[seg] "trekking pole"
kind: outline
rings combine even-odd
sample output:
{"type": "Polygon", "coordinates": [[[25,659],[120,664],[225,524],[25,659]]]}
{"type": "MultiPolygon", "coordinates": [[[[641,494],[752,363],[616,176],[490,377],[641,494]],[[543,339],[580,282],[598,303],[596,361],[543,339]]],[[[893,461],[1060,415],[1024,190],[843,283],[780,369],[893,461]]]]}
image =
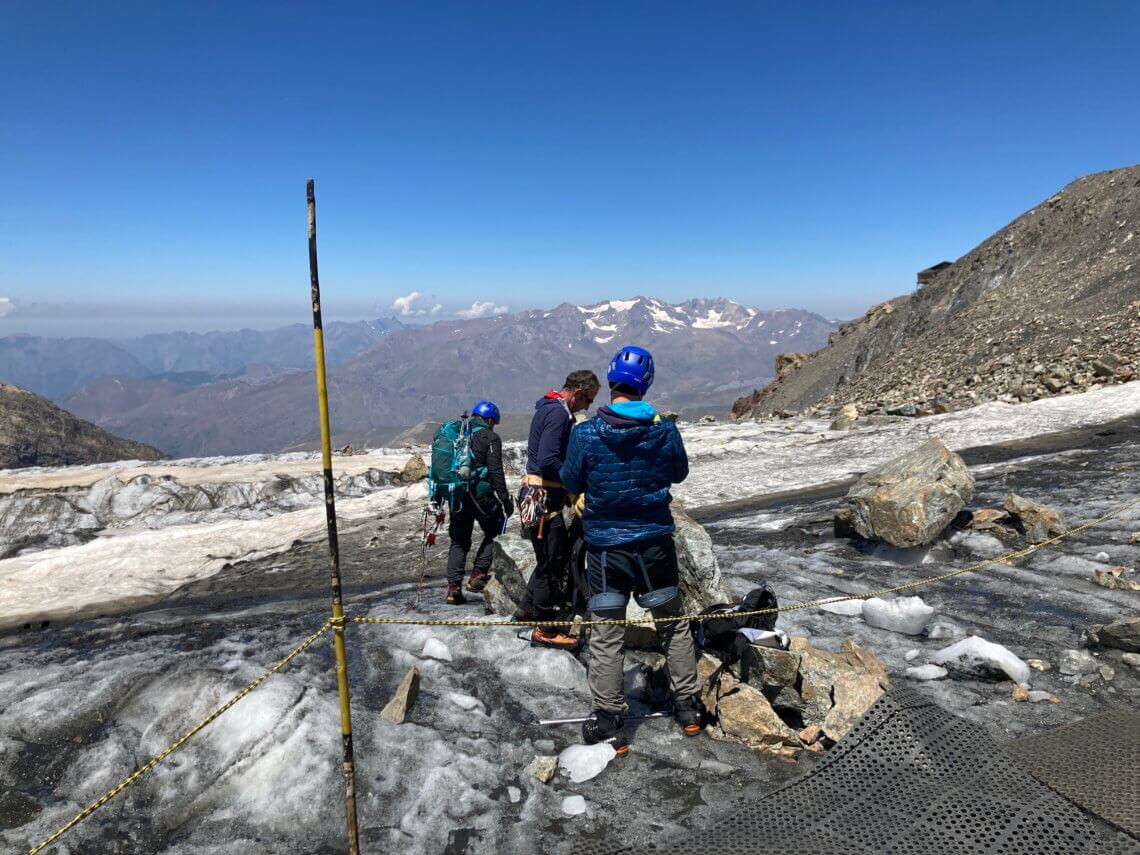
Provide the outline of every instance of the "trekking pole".
{"type": "MultiPolygon", "coordinates": [[[[549,726],[575,724],[580,724],[594,719],[593,715],[588,716],[562,719],[541,720],[537,723],[541,726],[549,726]]],[[[673,711],[658,711],[645,714],[627,715],[623,716],[623,720],[629,721],[640,720],[644,720],[669,717],[673,715],[673,711]]]]}
{"type": "Polygon", "coordinates": [[[346,811],[349,855],[359,855],[359,843],[356,810],[353,749],[348,672],[344,635],[345,627],[342,597],[334,487],[331,463],[331,445],[316,241],[315,189],[313,179],[307,180],[308,243],[316,373],[322,448],[322,462],[332,595],[332,625],[340,710],[346,811]]]}

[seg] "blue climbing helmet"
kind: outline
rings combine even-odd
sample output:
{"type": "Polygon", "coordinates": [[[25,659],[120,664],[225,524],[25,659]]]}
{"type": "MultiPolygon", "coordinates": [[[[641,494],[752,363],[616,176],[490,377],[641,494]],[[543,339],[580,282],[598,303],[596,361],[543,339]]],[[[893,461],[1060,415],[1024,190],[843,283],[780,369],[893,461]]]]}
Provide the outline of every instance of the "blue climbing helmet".
{"type": "Polygon", "coordinates": [[[610,384],[620,384],[631,388],[642,395],[650,388],[654,380],[654,364],[652,355],[648,350],[635,346],[624,346],[614,355],[608,370],[607,379],[610,384]]]}
{"type": "Polygon", "coordinates": [[[494,424],[498,424],[501,420],[501,416],[499,408],[492,402],[485,400],[481,400],[472,407],[472,415],[479,416],[488,422],[494,424]]]}

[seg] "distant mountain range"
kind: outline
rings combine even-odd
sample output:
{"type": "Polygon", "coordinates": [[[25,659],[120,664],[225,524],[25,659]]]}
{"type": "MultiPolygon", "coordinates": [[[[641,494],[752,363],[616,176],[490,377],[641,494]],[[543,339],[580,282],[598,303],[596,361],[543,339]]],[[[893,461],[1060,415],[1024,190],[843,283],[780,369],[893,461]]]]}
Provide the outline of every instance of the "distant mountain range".
{"type": "MultiPolygon", "coordinates": [[[[777,351],[810,351],[821,347],[837,325],[818,315],[795,309],[764,311],[723,299],[697,299],[679,304],[639,297],[584,306],[565,303],[550,310],[411,326],[392,321],[330,325],[329,389],[333,430],[340,437],[376,440],[395,436],[421,422],[454,416],[483,396],[495,400],[506,413],[526,415],[539,395],[575,368],[591,368],[601,375],[620,344],[637,342],[653,350],[659,370],[651,398],[667,409],[723,411],[741,394],[768,380],[777,351]]],[[[86,339],[61,342],[18,336],[0,340],[0,379],[49,390],[63,407],[103,427],[180,456],[274,451],[316,440],[315,389],[311,370],[311,329],[299,325],[275,331],[201,334],[176,333],[112,343],[86,339]],[[100,370],[101,355],[108,355],[112,370],[100,370]],[[38,360],[41,374],[28,370],[38,360]]]]}
{"type": "MultiPolygon", "coordinates": [[[[249,373],[250,366],[260,366],[259,374],[311,368],[313,362],[311,325],[297,324],[266,331],[248,329],[203,333],[169,332],[122,340],[90,338],[44,338],[25,335],[12,335],[0,338],[0,381],[11,383],[57,401],[66,398],[80,386],[103,375],[171,381],[179,385],[194,385],[249,373]]],[[[327,323],[326,328],[326,357],[330,365],[339,364],[375,345],[389,332],[403,328],[398,320],[392,318],[369,321],[327,323]]]]}

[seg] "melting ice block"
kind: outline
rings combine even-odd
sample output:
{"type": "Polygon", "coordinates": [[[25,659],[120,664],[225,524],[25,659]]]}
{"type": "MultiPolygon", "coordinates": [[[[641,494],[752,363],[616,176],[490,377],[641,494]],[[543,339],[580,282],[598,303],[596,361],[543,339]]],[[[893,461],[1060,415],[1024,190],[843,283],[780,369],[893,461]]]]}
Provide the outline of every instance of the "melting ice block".
{"type": "Polygon", "coordinates": [[[933,608],[925,604],[921,597],[902,597],[890,600],[879,598],[872,598],[863,602],[862,607],[863,618],[867,624],[887,630],[906,634],[917,635],[922,633],[934,612],[933,608]]]}
{"type": "Polygon", "coordinates": [[[612,746],[606,743],[599,743],[594,745],[573,745],[562,751],[558,758],[558,765],[568,773],[572,782],[579,783],[589,780],[600,774],[603,770],[617,754],[612,746]]]}
{"type": "Polygon", "coordinates": [[[843,601],[821,605],[819,609],[832,613],[847,616],[857,616],[863,613],[864,600],[847,600],[843,601]]]}
{"type": "Polygon", "coordinates": [[[905,676],[911,679],[923,681],[936,680],[945,678],[948,673],[946,669],[938,665],[930,664],[924,664],[926,665],[909,667],[905,671],[905,676]]]}
{"type": "Polygon", "coordinates": [[[449,648],[441,641],[435,638],[429,638],[423,648],[421,655],[424,658],[434,659],[451,662],[453,658],[449,648]]]}
{"type": "Polygon", "coordinates": [[[1029,684],[1030,670],[1027,664],[1003,646],[986,640],[978,636],[970,636],[937,652],[929,658],[932,663],[948,666],[952,670],[960,671],[972,676],[987,678],[996,672],[1002,672],[1011,679],[1020,684],[1029,684]]]}
{"type": "Polygon", "coordinates": [[[587,808],[585,798],[579,795],[565,797],[560,805],[563,813],[568,816],[576,816],[585,813],[587,808]]]}

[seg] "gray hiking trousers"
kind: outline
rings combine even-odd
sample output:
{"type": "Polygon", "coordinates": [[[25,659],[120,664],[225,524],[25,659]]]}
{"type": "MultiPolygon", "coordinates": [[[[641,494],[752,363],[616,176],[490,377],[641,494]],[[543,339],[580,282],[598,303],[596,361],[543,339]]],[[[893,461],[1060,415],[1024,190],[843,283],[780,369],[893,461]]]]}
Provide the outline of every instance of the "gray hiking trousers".
{"type": "MultiPolygon", "coordinates": [[[[629,596],[634,593],[648,604],[660,599],[652,594],[674,589],[674,596],[648,609],[655,618],[683,614],[681,598],[675,591],[678,580],[677,559],[671,536],[651,541],[602,550],[590,547],[587,553],[587,576],[591,598],[589,615],[591,619],[624,618],[629,596]]],[[[620,625],[592,626],[589,644],[588,681],[595,709],[617,714],[627,711],[624,693],[624,645],[625,627],[620,625]]],[[[675,700],[699,695],[700,686],[696,671],[695,648],[687,621],[673,624],[658,624],[656,628],[664,646],[671,687],[675,700]]]]}

